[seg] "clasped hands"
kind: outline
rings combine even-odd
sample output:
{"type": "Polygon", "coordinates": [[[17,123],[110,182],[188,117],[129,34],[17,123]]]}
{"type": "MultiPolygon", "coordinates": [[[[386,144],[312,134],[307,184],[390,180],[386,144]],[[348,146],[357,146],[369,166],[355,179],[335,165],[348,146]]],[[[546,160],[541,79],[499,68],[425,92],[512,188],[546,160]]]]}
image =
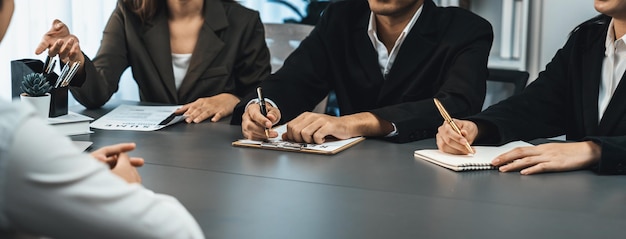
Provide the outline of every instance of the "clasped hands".
{"type": "MultiPolygon", "coordinates": [[[[567,171],[582,169],[591,166],[599,160],[601,152],[600,146],[593,142],[589,141],[565,143],[549,143],[536,146],[520,147],[514,149],[499,156],[492,160],[492,165],[499,167],[500,172],[520,171],[521,174],[526,175],[548,172],[567,171]]],[[[471,145],[475,140],[478,134],[479,130],[477,125],[471,121],[454,119],[455,123],[461,131],[461,135],[454,131],[450,125],[445,122],[438,128],[438,132],[436,136],[437,145],[440,151],[453,154],[467,154],[469,153],[465,145],[466,142],[471,145]]]]}
{"type": "Polygon", "coordinates": [[[121,143],[113,145],[106,146],[92,152],[91,156],[100,161],[108,164],[112,172],[125,180],[129,183],[141,183],[141,178],[136,168],[142,166],[144,163],[144,158],[131,157],[126,153],[133,150],[137,147],[134,143],[121,143]]]}

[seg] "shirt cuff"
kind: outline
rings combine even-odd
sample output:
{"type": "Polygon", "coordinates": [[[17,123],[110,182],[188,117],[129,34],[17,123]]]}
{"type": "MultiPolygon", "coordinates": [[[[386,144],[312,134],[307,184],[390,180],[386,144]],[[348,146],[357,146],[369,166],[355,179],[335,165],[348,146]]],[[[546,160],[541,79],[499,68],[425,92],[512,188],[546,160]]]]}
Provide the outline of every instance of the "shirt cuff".
{"type": "MultiPolygon", "coordinates": [[[[266,103],[268,103],[273,107],[278,109],[278,107],[275,102],[274,102],[270,99],[266,98],[264,99],[266,103]]],[[[246,108],[251,104],[258,104],[259,100],[255,98],[251,100],[247,103],[245,108],[246,108]]]]}
{"type": "Polygon", "coordinates": [[[396,126],[395,123],[391,123],[393,127],[393,131],[391,132],[387,135],[384,137],[393,137],[398,135],[398,131],[396,126]]]}

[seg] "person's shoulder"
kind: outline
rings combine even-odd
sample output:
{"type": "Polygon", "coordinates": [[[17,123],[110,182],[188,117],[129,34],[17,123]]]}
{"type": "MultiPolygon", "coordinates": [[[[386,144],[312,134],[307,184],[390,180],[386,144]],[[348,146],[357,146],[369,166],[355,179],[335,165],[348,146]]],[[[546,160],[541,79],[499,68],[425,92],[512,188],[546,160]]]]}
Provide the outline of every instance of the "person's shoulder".
{"type": "Polygon", "coordinates": [[[562,48],[571,48],[569,47],[584,49],[592,48],[600,44],[604,44],[607,35],[608,27],[611,21],[611,17],[602,14],[583,22],[574,28],[570,33],[567,40],[566,45],[562,48]]]}
{"type": "Polygon", "coordinates": [[[575,36],[573,35],[580,36],[593,36],[602,35],[602,37],[605,37],[608,27],[611,21],[611,17],[601,14],[590,19],[580,24],[573,29],[570,35],[575,36]]]}

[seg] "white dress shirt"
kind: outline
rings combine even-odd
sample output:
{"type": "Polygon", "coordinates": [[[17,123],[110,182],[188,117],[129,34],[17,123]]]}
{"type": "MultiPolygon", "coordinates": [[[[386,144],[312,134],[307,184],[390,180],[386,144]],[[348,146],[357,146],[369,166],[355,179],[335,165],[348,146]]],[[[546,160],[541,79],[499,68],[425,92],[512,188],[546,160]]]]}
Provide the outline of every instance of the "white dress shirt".
{"type": "Polygon", "coordinates": [[[0,238],[34,235],[56,238],[204,238],[203,233],[194,219],[184,207],[173,197],[154,193],[139,184],[130,184],[109,171],[108,166],[75,148],[72,142],[47,124],[44,119],[36,117],[32,108],[16,103],[0,102],[0,238]]]}
{"type": "Polygon", "coordinates": [[[603,62],[602,75],[602,79],[599,92],[598,105],[598,109],[599,121],[600,121],[614,93],[616,88],[620,82],[623,75],[626,70],[626,48],[625,35],[621,36],[618,38],[615,37],[614,26],[613,20],[611,20],[607,33],[605,44],[605,56],[603,62]]]}
{"type": "Polygon", "coordinates": [[[412,28],[419,17],[421,13],[423,4],[416,12],[396,40],[394,45],[391,51],[389,53],[386,47],[378,38],[377,33],[375,13],[371,12],[369,22],[367,33],[375,49],[378,54],[378,60],[381,72],[385,78],[388,74],[406,37],[409,33],[412,28]]]}

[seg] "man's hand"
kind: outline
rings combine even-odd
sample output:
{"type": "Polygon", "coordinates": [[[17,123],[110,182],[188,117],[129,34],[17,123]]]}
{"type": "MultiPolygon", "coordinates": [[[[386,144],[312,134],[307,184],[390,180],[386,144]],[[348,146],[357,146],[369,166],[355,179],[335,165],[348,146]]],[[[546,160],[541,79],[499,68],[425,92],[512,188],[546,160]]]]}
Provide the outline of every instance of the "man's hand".
{"type": "Polygon", "coordinates": [[[100,161],[108,164],[112,172],[130,183],[141,183],[141,177],[135,168],[144,165],[144,159],[135,157],[129,157],[127,153],[135,149],[136,147],[135,143],[121,143],[113,145],[106,146],[92,152],[90,155],[100,161]]]}
{"type": "Polygon", "coordinates": [[[131,163],[131,159],[126,153],[122,153],[118,155],[117,163],[114,168],[111,169],[112,172],[125,180],[129,183],[141,183],[141,178],[136,168],[136,166],[131,163]]]}
{"type": "MultiPolygon", "coordinates": [[[[103,147],[92,152],[91,156],[97,159],[102,162],[107,163],[111,169],[115,168],[118,162],[120,154],[129,152],[135,149],[136,147],[135,143],[121,143],[119,144],[111,145],[103,147]]],[[[140,167],[144,164],[144,160],[141,158],[134,157],[128,159],[132,166],[136,167],[140,167]]]]}
{"type": "Polygon", "coordinates": [[[468,151],[466,144],[472,145],[478,134],[478,128],[476,124],[470,121],[453,119],[453,120],[460,130],[462,135],[458,134],[450,125],[448,122],[443,122],[443,124],[438,128],[438,132],[436,136],[436,140],[438,148],[440,151],[453,154],[458,154],[463,155],[473,153],[468,151]]]}
{"type": "Polygon", "coordinates": [[[239,98],[234,95],[227,93],[223,93],[210,97],[200,98],[193,102],[185,105],[175,111],[175,114],[185,114],[187,123],[199,123],[211,117],[211,122],[217,122],[222,118],[231,115],[235,106],[240,101],[239,98]]]}
{"type": "Polygon", "coordinates": [[[383,136],[390,133],[393,129],[391,123],[379,119],[369,112],[360,113],[338,117],[317,113],[305,112],[294,119],[287,124],[287,132],[281,136],[286,141],[313,143],[320,144],[325,142],[328,136],[339,139],[346,139],[358,136],[383,136]]]}
{"type": "MultiPolygon", "coordinates": [[[[265,134],[265,128],[269,129],[275,124],[280,121],[281,115],[279,110],[266,103],[267,116],[262,116],[259,105],[255,103],[247,106],[245,111],[242,117],[242,132],[243,136],[247,139],[256,140],[267,140],[268,137],[265,134]]],[[[269,138],[273,138],[278,137],[278,132],[271,130],[269,132],[269,138]]]]}
{"type": "Polygon", "coordinates": [[[600,146],[593,142],[589,141],[584,142],[570,143],[551,143],[527,147],[520,147],[503,154],[494,159],[491,163],[495,166],[500,166],[499,170],[502,172],[516,171],[521,170],[520,173],[526,175],[547,172],[568,171],[586,168],[599,161],[601,154],[601,150],[600,146]]]}

